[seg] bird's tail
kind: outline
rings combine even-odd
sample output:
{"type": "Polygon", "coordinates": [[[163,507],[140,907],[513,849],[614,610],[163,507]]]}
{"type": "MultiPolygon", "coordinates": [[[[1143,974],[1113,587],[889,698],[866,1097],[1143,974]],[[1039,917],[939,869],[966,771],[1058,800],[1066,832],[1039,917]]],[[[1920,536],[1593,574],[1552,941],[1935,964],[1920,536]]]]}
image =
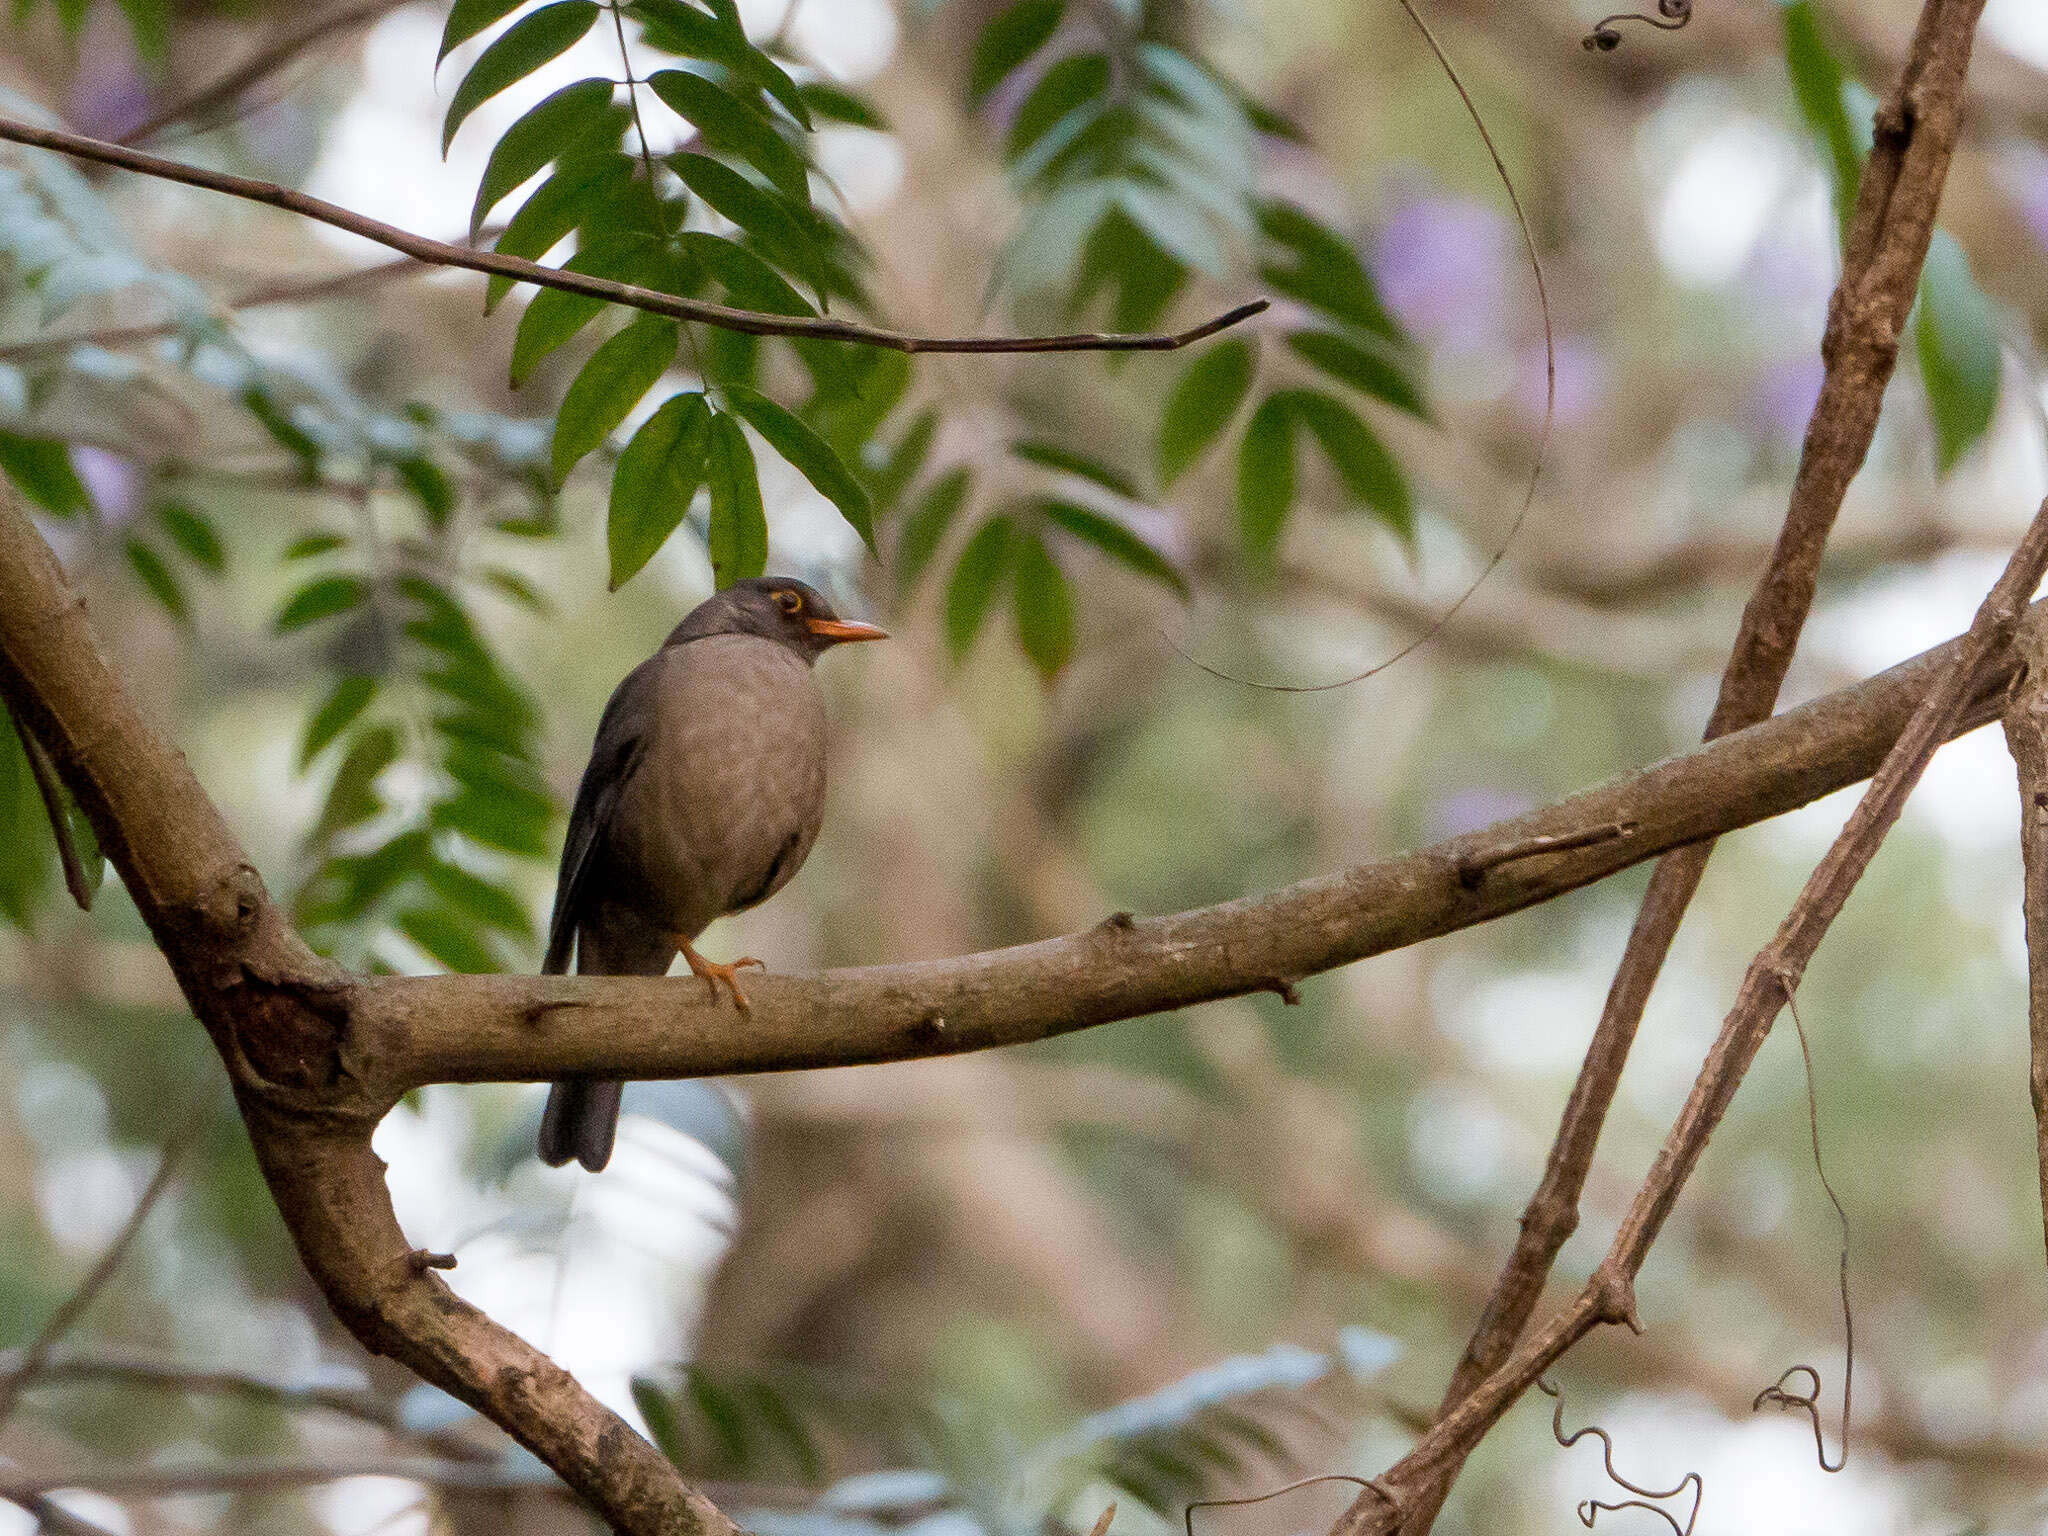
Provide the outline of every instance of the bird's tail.
{"type": "Polygon", "coordinates": [[[539,1155],[549,1166],[560,1166],[574,1159],[593,1172],[604,1169],[613,1149],[624,1085],[619,1081],[576,1079],[555,1082],[551,1085],[538,1138],[539,1155]]]}

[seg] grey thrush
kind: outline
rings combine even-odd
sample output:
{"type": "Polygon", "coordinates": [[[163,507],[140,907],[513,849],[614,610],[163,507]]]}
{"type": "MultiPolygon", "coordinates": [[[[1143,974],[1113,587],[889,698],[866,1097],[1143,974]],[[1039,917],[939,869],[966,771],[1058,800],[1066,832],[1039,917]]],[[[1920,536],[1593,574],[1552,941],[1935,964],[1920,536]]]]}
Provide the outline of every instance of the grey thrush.
{"type": "MultiPolygon", "coordinates": [[[[825,787],[825,716],[812,664],[838,643],[886,638],[876,626],[839,619],[816,590],[792,578],[768,577],[740,581],[693,609],[656,653],[622,680],[605,709],[573,808],[564,845],[544,973],[565,974],[573,957],[581,974],[662,975],[679,952],[716,998],[721,982],[742,1014],[749,1008],[735,972],[758,959],[718,964],[698,955],[692,943],[716,918],[750,908],[777,892],[801,867],[820,829],[825,787]]],[[[539,1133],[539,1156],[556,1167],[574,1158],[593,1171],[604,1168],[612,1150],[624,1084],[613,1080],[571,1079],[552,1084],[539,1133]]]]}

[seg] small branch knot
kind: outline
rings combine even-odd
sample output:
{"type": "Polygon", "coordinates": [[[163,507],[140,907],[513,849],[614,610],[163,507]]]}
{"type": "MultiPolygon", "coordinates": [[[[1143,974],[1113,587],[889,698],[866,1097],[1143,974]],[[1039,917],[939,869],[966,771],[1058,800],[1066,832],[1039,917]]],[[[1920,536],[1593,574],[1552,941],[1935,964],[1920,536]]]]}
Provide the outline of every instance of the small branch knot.
{"type": "Polygon", "coordinates": [[[407,1265],[414,1275],[422,1274],[429,1270],[452,1270],[458,1266],[455,1254],[418,1249],[407,1255],[407,1265]]]}

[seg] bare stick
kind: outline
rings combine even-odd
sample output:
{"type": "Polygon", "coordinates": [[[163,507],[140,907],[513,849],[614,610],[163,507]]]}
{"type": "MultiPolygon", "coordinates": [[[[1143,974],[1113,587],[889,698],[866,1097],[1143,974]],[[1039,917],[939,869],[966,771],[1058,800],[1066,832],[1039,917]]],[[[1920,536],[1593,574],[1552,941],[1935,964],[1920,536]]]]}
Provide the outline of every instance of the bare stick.
{"type": "Polygon", "coordinates": [[[53,1348],[76,1323],[118,1269],[156,1203],[167,1190],[181,1155],[204,1125],[203,1119],[189,1128],[163,1152],[157,1170],[124,1225],[81,1282],[54,1311],[38,1335],[22,1353],[20,1365],[0,1382],[0,1425],[11,1415],[23,1392],[39,1377],[53,1348]]]}
{"type": "MultiPolygon", "coordinates": [[[[1874,143],[1861,183],[1821,349],[1827,367],[1822,390],[1808,426],[1789,507],[1768,565],[1747,605],[1705,734],[1710,740],[1770,716],[1813,599],[1823,550],[1847,489],[1868,451],[1917,287],[1960,122],[1972,37],[1985,0],[1926,0],[1902,78],[1876,116],[1874,143]]],[[[1567,1105],[1539,1187],[1525,1209],[1517,1242],[1446,1390],[1441,1411],[1448,1412],[1503,1360],[1528,1321],[1560,1249],[1577,1226],[1579,1200],[1602,1127],[1654,983],[1712,851],[1709,842],[1667,855],[1654,873],[1567,1105]]],[[[1422,1501],[1429,1506],[1407,1529],[1425,1533],[1449,1478],[1422,1501]]]]}
{"type": "Polygon", "coordinates": [[[189,121],[204,127],[213,116],[232,106],[254,86],[324,40],[368,24],[398,7],[405,0],[369,0],[317,16],[308,24],[215,79],[190,96],[166,108],[122,136],[118,143],[131,146],[150,140],[174,124],[189,121]]]}
{"type": "MultiPolygon", "coordinates": [[[[76,847],[60,782],[55,766],[39,739],[17,719],[12,722],[42,799],[68,891],[80,910],[90,910],[95,892],[76,847]]],[[[0,1421],[6,1414],[0,1411],[0,1421]]]]}
{"type": "Polygon", "coordinates": [[[2031,1058],[2030,1093],[2037,1124],[2037,1150],[2041,1184],[2044,1234],[2048,1234],[2048,626],[2031,618],[2022,625],[2015,644],[2024,664],[2003,717],[2006,740],[2015,764],[2021,800],[2021,845],[2025,868],[2024,909],[2028,955],[2031,1058]]]}
{"type": "Polygon", "coordinates": [[[1524,1340],[1379,1480],[1397,1494],[1391,1504],[1382,1496],[1359,1500],[1335,1525],[1335,1536],[1385,1536],[1411,1529],[1422,1503],[1463,1460],[1520,1395],[1581,1338],[1601,1324],[1620,1323],[1641,1332],[1634,1290],[1637,1275],[1786,999],[1897,818],[1950,724],[2009,642],[2048,564],[2048,502],[2044,502],[2005,570],[1983,602],[1958,653],[1915,711],[1834,843],[1809,878],[1775,938],[1755,956],[1689,1095],[1604,1258],[1578,1297],[1538,1332],[1524,1340]]]}
{"type": "Polygon", "coordinates": [[[838,318],[776,315],[736,308],[546,266],[494,252],[479,251],[421,236],[279,185],[189,165],[116,144],[0,118],[0,139],[64,154],[271,206],[354,233],[431,265],[478,271],[745,334],[847,342],[903,352],[980,354],[1171,351],[1196,343],[1266,310],[1268,300],[1253,300],[1180,333],[1087,333],[1010,337],[941,337],[909,335],[838,318]]]}

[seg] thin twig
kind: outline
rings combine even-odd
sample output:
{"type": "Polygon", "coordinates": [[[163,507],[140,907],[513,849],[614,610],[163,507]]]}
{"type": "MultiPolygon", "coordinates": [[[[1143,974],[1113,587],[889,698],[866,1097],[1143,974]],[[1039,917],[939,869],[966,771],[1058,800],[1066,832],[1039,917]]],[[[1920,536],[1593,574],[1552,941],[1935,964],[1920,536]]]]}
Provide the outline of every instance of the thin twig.
{"type": "MultiPolygon", "coordinates": [[[[1770,559],[1745,610],[1705,735],[1712,740],[1770,716],[1816,591],[1822,554],[1846,491],[1869,449],[1925,257],[1960,122],[1972,37],[1985,0],[1926,0],[1900,81],[1879,112],[1821,348],[1827,371],[1804,441],[1787,513],[1770,559]]],[[[1560,1123],[1541,1181],[1524,1212],[1518,1239],[1449,1384],[1440,1411],[1447,1415],[1506,1359],[1532,1314],[1560,1249],[1578,1225],[1578,1203],[1606,1115],[1657,976],[1712,852],[1711,841],[1668,853],[1656,867],[1560,1123]]],[[[1419,1501],[1433,1515],[1457,1470],[1454,1462],[1419,1501]]],[[[1408,1527],[1412,1536],[1428,1531],[1426,1517],[1408,1527]]]]}
{"type": "Polygon", "coordinates": [[[910,335],[830,316],[786,316],[741,309],[543,265],[498,253],[474,250],[420,236],[284,186],[190,165],[101,140],[0,118],[0,138],[271,206],[348,231],[432,265],[481,272],[746,334],[856,343],[900,352],[980,354],[1175,351],[1205,339],[1266,310],[1268,300],[1253,300],[1179,333],[1083,333],[1006,337],[947,337],[910,335]]]}
{"type": "Polygon", "coordinates": [[[17,717],[12,717],[15,732],[37,785],[58,853],[68,892],[81,910],[90,911],[95,890],[76,846],[60,781],[55,765],[38,737],[17,717]]]}
{"type": "Polygon", "coordinates": [[[181,1156],[207,1123],[203,1118],[192,1123],[163,1152],[157,1170],[119,1232],[78,1285],[55,1310],[37,1336],[22,1352],[20,1365],[0,1381],[0,1425],[10,1417],[24,1391],[40,1376],[55,1345],[66,1335],[114,1275],[155,1205],[167,1190],[181,1156]]]}
{"type": "Polygon", "coordinates": [[[287,1491],[355,1477],[395,1478],[435,1487],[469,1490],[560,1489],[554,1475],[520,1467],[415,1457],[374,1456],[370,1457],[223,1461],[184,1465],[134,1465],[32,1469],[0,1468],[0,1498],[15,1500],[65,1489],[91,1490],[119,1497],[162,1497],[202,1493],[287,1491]]]}
{"type": "Polygon", "coordinates": [[[1819,1399],[1822,1382],[1817,1368],[1801,1363],[1788,1368],[1775,1383],[1759,1392],[1751,1405],[1754,1412],[1767,1403],[1806,1412],[1814,1434],[1818,1464],[1823,1472],[1838,1473],[1847,1465],[1852,1406],[1855,1353],[1853,1315],[1849,1287],[1850,1222],[1845,1207],[1827,1175],[1822,1157],[1811,1045],[1798,1010],[1795,987],[1788,979],[1785,984],[1785,1003],[1792,1018],[1804,1068],[1812,1157],[1818,1178],[1836,1213],[1843,1234],[1838,1276],[1844,1331],[1844,1362],[1840,1452],[1835,1462],[1829,1462],[1820,1422],[1819,1399]],[[1811,1384],[1807,1390],[1794,1392],[1786,1384],[1796,1375],[1804,1375],[1811,1384]]]}
{"type": "MultiPolygon", "coordinates": [[[[1619,1322],[1640,1333],[1634,1281],[1778,1013],[1903,808],[1958,712],[2003,653],[2048,565],[2048,501],[2044,501],[2004,571],[1980,606],[1962,646],[1914,712],[1832,846],[1814,870],[1773,940],[1754,957],[1684,1106],[1625,1215],[1607,1254],[1575,1300],[1515,1350],[1452,1408],[1383,1476],[1398,1494],[1432,1494],[1526,1389],[1593,1328],[1619,1322]]],[[[1335,1536],[1384,1536],[1408,1526],[1379,1499],[1361,1500],[1336,1524],[1335,1536]]]]}
{"type": "Polygon", "coordinates": [[[1561,834],[1540,834],[1475,853],[1459,861],[1456,871],[1462,883],[1475,890],[1488,872],[1507,864],[1542,855],[1598,845],[1628,836],[1636,828],[1633,822],[1617,821],[1561,834]]]}
{"type": "Polygon", "coordinates": [[[339,33],[356,29],[399,7],[406,0],[369,0],[320,16],[177,103],[172,104],[120,137],[117,143],[130,146],[147,142],[175,123],[190,121],[202,127],[218,112],[230,106],[264,78],[286,66],[311,47],[339,33]]]}

